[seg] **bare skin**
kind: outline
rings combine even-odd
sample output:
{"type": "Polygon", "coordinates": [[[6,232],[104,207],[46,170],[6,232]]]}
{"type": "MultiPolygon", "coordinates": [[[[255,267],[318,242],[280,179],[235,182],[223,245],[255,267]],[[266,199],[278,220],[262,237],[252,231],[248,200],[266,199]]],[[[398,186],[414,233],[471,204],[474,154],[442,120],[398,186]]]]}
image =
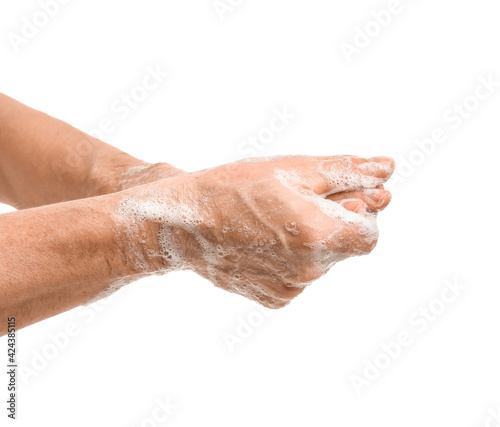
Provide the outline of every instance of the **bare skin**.
{"type": "Polygon", "coordinates": [[[155,165],[139,160],[120,150],[90,136],[66,123],[31,108],[5,95],[0,94],[0,202],[22,209],[106,194],[132,186],[175,175],[184,172],[165,163],[155,165]],[[138,169],[128,179],[128,183],[120,186],[120,180],[132,168],[138,169]]]}
{"type": "MultiPolygon", "coordinates": [[[[152,226],[164,231],[164,245],[155,238],[152,243],[145,242],[142,253],[148,253],[150,258],[164,264],[164,270],[179,269],[190,269],[226,290],[241,294],[270,308],[282,308],[303,291],[306,286],[326,273],[332,265],[348,257],[367,254],[375,247],[378,237],[375,221],[377,205],[382,209],[391,197],[384,197],[370,206],[362,200],[350,198],[353,194],[374,196],[385,195],[385,190],[375,189],[387,181],[394,169],[393,161],[387,158],[365,159],[349,156],[319,157],[294,156],[281,158],[245,161],[176,177],[143,187],[136,194],[127,194],[122,205],[124,221],[131,221],[136,230],[128,236],[129,240],[138,241],[141,233],[149,231],[152,226]],[[281,171],[293,172],[295,181],[290,185],[280,180],[281,171]],[[340,204],[328,199],[324,196],[340,199],[340,204]],[[323,169],[328,171],[328,177],[321,173],[323,169]],[[364,190],[370,185],[374,192],[364,190]]],[[[138,260],[138,265],[151,265],[147,260],[138,260]]]]}
{"type": "MultiPolygon", "coordinates": [[[[281,308],[302,292],[305,286],[325,273],[334,263],[351,256],[369,253],[376,246],[377,234],[370,231],[377,213],[388,205],[391,194],[381,187],[394,170],[393,160],[386,158],[362,159],[350,156],[316,157],[297,156],[273,159],[255,159],[192,173],[186,173],[167,164],[151,164],[138,160],[59,121],[0,94],[0,201],[24,210],[0,216],[0,242],[3,252],[0,258],[0,318],[16,317],[18,327],[24,327],[93,300],[112,285],[130,282],[146,275],[163,273],[176,269],[191,269],[220,287],[245,296],[273,308],[281,308]],[[289,172],[299,181],[290,184],[279,175],[289,172]],[[76,148],[83,141],[90,143],[89,150],[83,151],[76,148]],[[344,176],[348,169],[350,181],[335,180],[344,176]],[[78,153],[68,167],[68,155],[78,153]]],[[[6,322],[1,322],[0,335],[6,334],[6,322]]]]}

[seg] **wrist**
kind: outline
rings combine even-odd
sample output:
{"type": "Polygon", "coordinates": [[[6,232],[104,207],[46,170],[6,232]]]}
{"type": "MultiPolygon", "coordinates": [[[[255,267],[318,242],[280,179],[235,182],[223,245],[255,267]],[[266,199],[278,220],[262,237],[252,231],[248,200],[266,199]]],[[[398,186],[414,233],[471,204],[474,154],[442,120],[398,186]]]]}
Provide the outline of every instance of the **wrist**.
{"type": "Polygon", "coordinates": [[[183,199],[184,192],[180,190],[179,181],[176,177],[159,181],[154,184],[136,187],[117,193],[118,200],[115,211],[119,240],[122,250],[126,255],[130,269],[138,274],[148,274],[165,273],[172,270],[189,268],[192,262],[195,242],[191,231],[184,222],[190,214],[184,209],[187,205],[183,199]]]}
{"type": "Polygon", "coordinates": [[[96,153],[89,171],[88,178],[88,196],[96,196],[105,195],[119,191],[120,182],[129,170],[145,168],[150,164],[135,158],[121,151],[109,146],[109,150],[105,147],[96,153]]]}
{"type": "Polygon", "coordinates": [[[155,182],[185,173],[183,170],[178,169],[167,163],[158,163],[152,164],[135,158],[125,153],[121,152],[110,158],[102,158],[95,161],[90,173],[89,180],[89,191],[90,195],[103,195],[131,189],[135,187],[155,182]]]}
{"type": "Polygon", "coordinates": [[[186,172],[167,163],[154,163],[140,162],[129,167],[121,169],[117,174],[116,186],[113,191],[121,191],[130,189],[139,186],[152,183],[177,176],[186,172]]]}

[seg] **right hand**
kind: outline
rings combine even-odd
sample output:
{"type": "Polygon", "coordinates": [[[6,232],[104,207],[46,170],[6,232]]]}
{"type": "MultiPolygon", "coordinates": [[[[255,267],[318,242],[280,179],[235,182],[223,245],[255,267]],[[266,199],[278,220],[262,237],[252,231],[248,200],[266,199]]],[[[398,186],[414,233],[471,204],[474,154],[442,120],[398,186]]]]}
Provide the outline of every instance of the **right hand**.
{"type": "Polygon", "coordinates": [[[120,212],[131,217],[135,229],[139,231],[145,222],[154,228],[158,240],[149,251],[149,256],[163,260],[166,269],[191,269],[221,288],[240,294],[271,308],[282,308],[303,291],[304,287],[324,274],[337,262],[352,256],[367,254],[372,251],[378,240],[376,215],[362,199],[342,199],[340,195],[366,194],[367,190],[379,188],[388,180],[394,169],[394,162],[387,158],[363,159],[351,156],[319,157],[294,156],[268,159],[252,159],[194,173],[189,173],[140,187],[122,202],[120,212]]]}

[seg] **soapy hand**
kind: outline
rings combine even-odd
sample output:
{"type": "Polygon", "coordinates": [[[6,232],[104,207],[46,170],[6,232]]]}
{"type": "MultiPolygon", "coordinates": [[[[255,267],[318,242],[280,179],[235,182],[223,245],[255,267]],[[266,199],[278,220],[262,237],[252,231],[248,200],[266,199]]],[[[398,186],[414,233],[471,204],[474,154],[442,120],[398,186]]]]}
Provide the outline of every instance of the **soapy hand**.
{"type": "Polygon", "coordinates": [[[379,239],[375,215],[389,203],[390,195],[382,186],[394,171],[394,162],[388,158],[363,159],[351,156],[319,157],[294,156],[265,159],[257,158],[192,173],[183,174],[126,191],[118,209],[120,217],[129,224],[126,239],[130,258],[140,269],[164,272],[176,269],[191,269],[220,287],[259,302],[269,308],[279,308],[285,306],[309,284],[323,275],[336,263],[349,257],[366,254],[372,251],[379,239]]]}

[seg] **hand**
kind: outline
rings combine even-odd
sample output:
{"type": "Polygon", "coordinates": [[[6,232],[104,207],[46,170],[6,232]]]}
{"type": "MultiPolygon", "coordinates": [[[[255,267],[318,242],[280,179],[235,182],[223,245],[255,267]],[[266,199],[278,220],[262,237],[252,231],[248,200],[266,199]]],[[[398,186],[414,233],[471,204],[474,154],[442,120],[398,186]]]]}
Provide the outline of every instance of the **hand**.
{"type": "Polygon", "coordinates": [[[271,308],[282,308],[303,291],[307,285],[327,272],[335,263],[352,256],[370,253],[377,243],[376,211],[386,206],[371,206],[361,199],[351,199],[352,195],[386,194],[386,205],[390,197],[381,187],[394,171],[394,162],[387,158],[363,159],[351,156],[323,157],[294,156],[270,159],[253,159],[198,172],[181,175],[138,188],[128,193],[119,206],[119,214],[130,223],[128,241],[140,241],[146,245],[143,252],[145,263],[162,263],[160,270],[191,269],[221,288],[240,294],[271,308]]]}

